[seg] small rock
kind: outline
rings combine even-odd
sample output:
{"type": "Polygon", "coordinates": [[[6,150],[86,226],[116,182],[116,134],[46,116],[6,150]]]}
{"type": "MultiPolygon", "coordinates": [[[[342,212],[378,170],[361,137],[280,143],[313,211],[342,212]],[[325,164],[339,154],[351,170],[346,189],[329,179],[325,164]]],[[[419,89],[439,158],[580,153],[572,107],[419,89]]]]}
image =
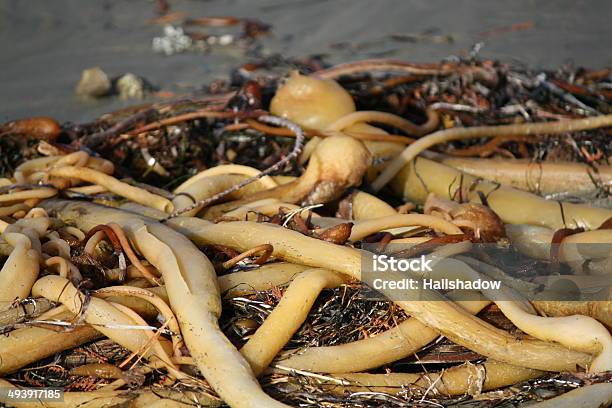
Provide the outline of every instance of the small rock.
{"type": "Polygon", "coordinates": [[[116,85],[117,91],[121,99],[141,99],[144,97],[145,89],[145,85],[143,80],[139,77],[131,73],[126,73],[118,79],[116,85]]]}
{"type": "Polygon", "coordinates": [[[81,78],[75,90],[76,94],[80,96],[96,98],[106,95],[111,91],[111,81],[102,69],[98,67],[92,67],[94,68],[85,69],[82,73],[81,78]]]}

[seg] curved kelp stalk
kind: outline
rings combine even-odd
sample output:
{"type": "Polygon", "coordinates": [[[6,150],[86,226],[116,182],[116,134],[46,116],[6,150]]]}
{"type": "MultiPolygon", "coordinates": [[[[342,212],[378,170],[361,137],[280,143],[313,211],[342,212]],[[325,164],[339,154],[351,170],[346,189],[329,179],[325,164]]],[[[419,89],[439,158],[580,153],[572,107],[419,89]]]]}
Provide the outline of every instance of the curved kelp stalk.
{"type": "Polygon", "coordinates": [[[218,325],[218,319],[221,312],[221,300],[216,275],[211,263],[186,237],[159,223],[124,211],[107,208],[85,203],[56,200],[49,200],[41,206],[65,221],[74,223],[81,229],[86,231],[100,224],[114,222],[121,225],[135,246],[153,266],[162,273],[171,306],[178,320],[185,342],[203,375],[223,400],[233,407],[284,407],[285,405],[274,400],[262,391],[251,368],[242,356],[223,334],[218,325]]]}
{"type": "Polygon", "coordinates": [[[220,216],[225,212],[235,209],[247,203],[270,198],[275,198],[283,202],[306,205],[325,203],[332,201],[340,197],[346,189],[359,185],[371,161],[370,155],[363,143],[358,140],[345,136],[333,136],[325,139],[319,143],[313,152],[305,172],[297,179],[274,188],[250,195],[250,197],[209,208],[205,213],[207,218],[214,219],[220,216]]]}
{"type": "Polygon", "coordinates": [[[5,231],[2,237],[13,249],[0,271],[0,311],[10,307],[13,302],[22,300],[29,296],[33,285],[38,276],[39,270],[39,266],[40,252],[32,248],[32,242],[30,238],[22,233],[5,231]]]}
{"type": "MultiPolygon", "coordinates": [[[[423,290],[419,301],[395,301],[402,309],[425,324],[435,329],[455,342],[496,360],[519,366],[543,370],[574,371],[579,366],[587,366],[591,359],[587,354],[571,351],[555,344],[530,339],[518,340],[506,332],[498,329],[473,316],[464,309],[432,290],[423,290]]],[[[337,271],[361,281],[362,252],[352,248],[340,246],[305,236],[297,232],[271,225],[249,222],[227,222],[216,224],[193,218],[176,218],[168,223],[199,244],[218,243],[242,251],[265,242],[271,244],[274,248],[273,256],[287,261],[337,271]]],[[[403,276],[390,276],[389,279],[401,279],[403,276]]]]}
{"type": "Polygon", "coordinates": [[[612,216],[612,210],[545,199],[529,192],[519,190],[465,174],[449,166],[419,157],[411,163],[405,166],[393,179],[390,184],[392,189],[405,199],[417,203],[424,203],[430,193],[446,198],[479,203],[485,197],[490,208],[506,223],[536,225],[554,229],[583,227],[589,229],[595,229],[612,216]]]}

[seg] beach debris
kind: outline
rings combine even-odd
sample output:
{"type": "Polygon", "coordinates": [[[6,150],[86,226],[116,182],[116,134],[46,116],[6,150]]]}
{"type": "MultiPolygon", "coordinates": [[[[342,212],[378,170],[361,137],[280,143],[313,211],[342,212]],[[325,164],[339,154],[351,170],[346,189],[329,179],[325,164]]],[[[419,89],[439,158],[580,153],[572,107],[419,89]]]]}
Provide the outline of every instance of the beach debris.
{"type": "Polygon", "coordinates": [[[193,40],[187,35],[186,35],[181,27],[176,27],[172,25],[166,25],[164,28],[164,35],[160,37],[155,37],[153,40],[153,52],[162,53],[168,56],[178,53],[182,53],[192,48],[193,40]]]}
{"type": "MultiPolygon", "coordinates": [[[[319,60],[300,61],[273,56],[245,63],[240,81],[217,84],[215,95],[195,95],[124,108],[86,124],[58,124],[49,118],[32,118],[0,125],[0,253],[41,276],[15,274],[14,263],[5,260],[0,312],[0,387],[63,387],[66,406],[142,405],[143,401],[220,406],[222,400],[231,407],[382,407],[522,404],[567,393],[566,402],[585,394],[597,406],[611,393],[609,302],[587,301],[496,299],[464,300],[427,289],[419,302],[386,299],[362,282],[362,256],[405,245],[404,260],[418,255],[440,258],[431,271],[446,277],[452,272],[472,281],[487,274],[509,288],[540,295],[542,286],[532,271],[555,263],[551,278],[574,270],[570,243],[610,241],[610,210],[543,198],[546,167],[570,162],[564,181],[578,174],[596,197],[609,197],[610,117],[610,72],[568,68],[543,74],[493,61],[473,59],[427,64],[390,60],[365,60],[328,68],[319,60]],[[372,182],[409,145],[420,155],[384,188],[374,194],[372,182]],[[488,178],[494,170],[513,162],[528,163],[511,180],[522,180],[535,166],[537,188],[488,178]],[[478,178],[455,169],[457,157],[488,166],[490,171],[478,178]],[[538,258],[521,249],[562,244],[561,250],[538,258]],[[479,240],[495,247],[494,257],[466,250],[479,240]],[[283,81],[274,71],[280,71],[297,71],[283,81]],[[194,214],[171,217],[194,205],[194,214]],[[53,309],[29,314],[44,303],[53,309]]],[[[120,82],[130,95],[147,90],[148,81],[134,74],[111,77],[109,95],[121,95],[120,82]]],[[[609,264],[609,251],[598,250],[579,260],[593,276],[609,264]]],[[[235,33],[238,44],[249,42],[235,33]]]]}
{"type": "Polygon", "coordinates": [[[142,78],[134,74],[130,73],[126,73],[117,80],[116,87],[118,94],[121,99],[141,99],[144,97],[146,89],[145,82],[142,78]]]}
{"type": "Polygon", "coordinates": [[[268,34],[272,26],[256,19],[234,17],[230,16],[193,18],[185,18],[185,13],[176,12],[148,21],[154,24],[161,24],[165,23],[163,36],[153,38],[153,52],[162,53],[169,56],[175,54],[185,52],[200,52],[207,51],[216,46],[224,46],[236,45],[243,48],[248,48],[255,43],[257,39],[268,34]],[[181,25],[191,28],[205,27],[207,31],[185,31],[181,25]]]}
{"type": "Polygon", "coordinates": [[[117,95],[122,99],[142,99],[146,93],[156,89],[144,78],[132,73],[126,73],[119,76],[111,77],[99,67],[85,69],[77,86],[75,92],[79,96],[85,98],[98,98],[117,95]]]}
{"type": "Polygon", "coordinates": [[[98,98],[107,95],[111,90],[112,86],[111,81],[106,73],[99,67],[94,67],[83,70],[81,78],[76,88],[75,93],[79,96],[91,98],[98,98]]]}

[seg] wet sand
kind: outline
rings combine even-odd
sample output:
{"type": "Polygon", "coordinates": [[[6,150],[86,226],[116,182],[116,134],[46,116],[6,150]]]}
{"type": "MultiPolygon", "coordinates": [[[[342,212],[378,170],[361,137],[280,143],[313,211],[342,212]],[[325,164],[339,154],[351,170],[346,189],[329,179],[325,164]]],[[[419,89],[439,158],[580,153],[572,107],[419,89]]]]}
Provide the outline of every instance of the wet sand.
{"type": "MultiPolygon", "coordinates": [[[[607,0],[586,1],[572,0],[547,1],[523,0],[496,2],[469,0],[458,1],[352,0],[264,0],[260,1],[238,0],[170,0],[171,11],[185,11],[192,18],[223,15],[256,18],[273,25],[270,36],[261,40],[261,53],[303,57],[314,54],[327,55],[326,60],[336,63],[359,59],[380,57],[399,58],[420,62],[436,62],[451,55],[465,55],[476,42],[485,42],[479,56],[526,64],[534,68],[555,68],[567,63],[594,68],[612,66],[612,24],[612,2],[607,0]],[[426,36],[415,42],[411,36],[428,33],[441,37],[426,36]],[[399,35],[404,41],[392,40],[391,35],[399,35]]],[[[147,20],[156,17],[155,2],[150,0],[113,1],[59,0],[0,0],[0,121],[36,115],[50,115],[61,121],[81,122],[93,119],[103,113],[139,102],[106,98],[91,102],[83,102],[74,96],[74,88],[84,67],[99,66],[112,76],[130,72],[143,76],[159,88],[176,92],[187,92],[198,89],[215,79],[227,79],[229,71],[250,59],[243,51],[235,47],[216,48],[211,53],[187,53],[169,56],[153,53],[152,38],[162,34],[162,26],[148,24],[147,20]]]]}

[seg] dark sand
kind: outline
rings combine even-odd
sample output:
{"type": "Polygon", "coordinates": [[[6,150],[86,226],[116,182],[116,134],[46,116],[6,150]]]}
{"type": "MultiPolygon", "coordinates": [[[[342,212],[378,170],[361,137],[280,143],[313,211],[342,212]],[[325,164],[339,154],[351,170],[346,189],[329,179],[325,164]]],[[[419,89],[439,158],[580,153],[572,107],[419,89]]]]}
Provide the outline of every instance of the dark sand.
{"type": "MultiPolygon", "coordinates": [[[[377,57],[401,58],[421,62],[434,62],[451,55],[465,55],[476,42],[485,41],[481,57],[524,63],[533,68],[554,68],[566,63],[596,68],[612,65],[612,0],[574,0],[544,1],[528,0],[496,1],[378,0],[288,0],[217,0],[205,1],[169,0],[173,11],[186,11],[193,17],[224,15],[256,18],[273,25],[273,34],[261,41],[264,53],[280,53],[290,56],[306,56],[312,54],[326,54],[330,63],[377,57]],[[397,42],[388,37],[393,34],[418,34],[433,29],[435,34],[453,37],[452,43],[436,42],[430,38],[417,42],[397,42]],[[525,22],[533,27],[515,31],[500,31],[488,36],[482,33],[525,22]]],[[[87,121],[111,110],[138,102],[107,98],[93,102],[81,102],[72,93],[83,68],[100,65],[111,76],[131,72],[143,76],[161,89],[184,92],[198,88],[217,78],[227,78],[229,70],[248,60],[243,51],[234,47],[219,48],[210,53],[188,53],[166,57],[152,51],[152,38],[161,35],[163,27],[147,24],[146,20],[155,17],[155,2],[151,0],[0,0],[0,121],[36,115],[50,115],[62,121],[87,121]]]]}

